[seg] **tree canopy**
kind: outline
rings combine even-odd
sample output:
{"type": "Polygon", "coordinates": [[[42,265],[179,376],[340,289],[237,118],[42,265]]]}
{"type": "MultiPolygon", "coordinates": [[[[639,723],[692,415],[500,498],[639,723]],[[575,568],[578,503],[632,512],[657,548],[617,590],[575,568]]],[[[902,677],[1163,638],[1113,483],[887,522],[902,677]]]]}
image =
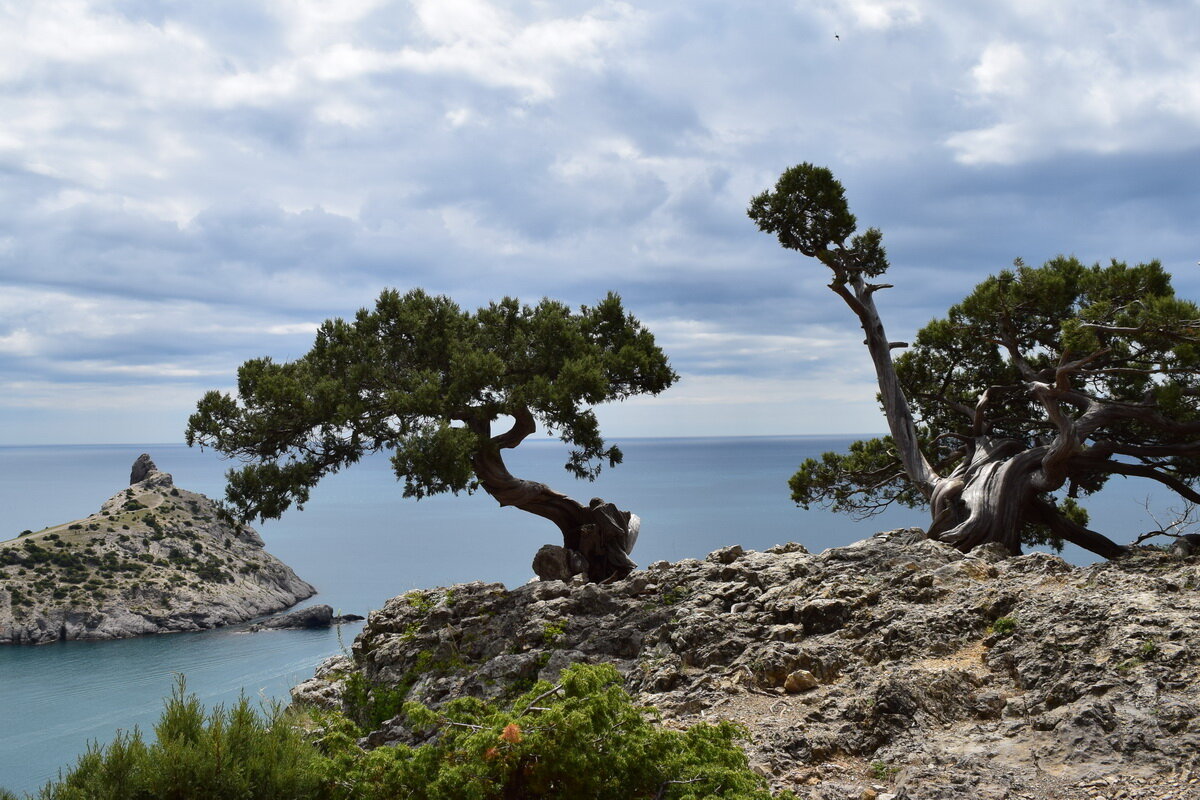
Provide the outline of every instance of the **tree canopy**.
{"type": "Polygon", "coordinates": [[[1109,558],[1125,549],[1086,526],[1088,516],[1076,500],[1100,490],[1112,475],[1146,478],[1169,488],[1190,502],[1200,500],[1200,307],[1176,296],[1161,263],[1089,265],[1063,256],[1033,268],[1020,262],[979,284],[967,297],[919,331],[912,347],[893,361],[891,351],[908,345],[887,341],[873,295],[889,285],[867,282],[888,269],[881,234],[873,229],[858,236],[841,187],[828,170],[805,163],[786,172],[775,189],[753,199],[749,212],[762,230],[777,234],[782,245],[818,259],[832,270],[831,289],[848,303],[865,331],[891,436],[853,443],[848,453],[829,453],[803,463],[790,482],[795,501],[868,515],[894,502],[932,508],[930,535],[967,549],[987,541],[999,541],[1015,552],[1024,544],[1070,540],[1109,558]]]}
{"type": "Polygon", "coordinates": [[[237,396],[213,391],[203,397],[188,424],[186,442],[210,447],[247,463],[228,473],[226,501],[242,517],[277,518],[294,503],[302,507],[321,478],[357,462],[364,454],[390,450],[392,466],[408,498],[485,489],[504,505],[515,505],[554,520],[569,538],[585,520],[585,508],[540,484],[513,478],[504,467],[499,451],[516,446],[541,424],[572,447],[565,468],[576,477],[588,479],[622,460],[620,449],[603,441],[592,405],[665,390],[678,378],[649,331],[624,310],[620,297],[611,293],[595,305],[574,309],[548,298],[531,307],[509,297],[470,313],[445,296],[432,296],[419,289],[406,293],[384,290],[373,309],[361,309],[352,320],[332,319],[321,324],[311,351],[294,361],[277,362],[268,357],[247,361],[238,369],[237,396]],[[505,416],[514,420],[511,429],[493,437],[491,425],[505,416]]]}

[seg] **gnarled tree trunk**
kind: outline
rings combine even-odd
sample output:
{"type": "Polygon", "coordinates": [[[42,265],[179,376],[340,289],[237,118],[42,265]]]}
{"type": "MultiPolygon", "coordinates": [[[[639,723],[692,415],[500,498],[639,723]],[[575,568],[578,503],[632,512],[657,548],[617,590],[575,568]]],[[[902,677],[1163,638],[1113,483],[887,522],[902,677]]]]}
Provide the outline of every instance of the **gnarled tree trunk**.
{"type": "Polygon", "coordinates": [[[512,506],[552,521],[561,531],[568,564],[574,565],[568,572],[579,570],[591,581],[601,581],[623,578],[637,566],[628,556],[636,542],[640,526],[640,518],[596,497],[586,506],[542,483],[516,478],[507,470],[501,450],[515,448],[537,428],[529,409],[521,408],[513,412],[514,425],[506,432],[492,437],[490,420],[468,419],[467,424],[479,437],[482,444],[473,455],[474,472],[484,490],[502,506],[512,506]]]}
{"type": "Polygon", "coordinates": [[[1013,555],[1021,552],[1021,528],[1029,523],[1046,525],[1057,536],[1107,558],[1117,557],[1127,550],[1101,534],[1084,527],[1062,515],[1043,495],[1061,488],[1067,477],[1066,463],[1080,451],[1078,430],[1058,405],[1061,398],[1070,394],[1065,380],[1070,364],[1055,385],[1037,382],[1028,374],[1027,390],[1043,404],[1051,421],[1060,429],[1051,445],[1029,448],[1014,440],[986,436],[981,415],[988,402],[988,391],[981,396],[975,415],[975,439],[968,444],[969,456],[948,476],[939,476],[920,451],[914,419],[895,370],[890,350],[898,344],[889,343],[872,295],[887,284],[867,284],[860,274],[836,273],[830,286],[858,316],[875,369],[888,427],[906,475],[930,501],[932,519],[927,535],[966,552],[984,543],[999,542],[1013,555]]]}

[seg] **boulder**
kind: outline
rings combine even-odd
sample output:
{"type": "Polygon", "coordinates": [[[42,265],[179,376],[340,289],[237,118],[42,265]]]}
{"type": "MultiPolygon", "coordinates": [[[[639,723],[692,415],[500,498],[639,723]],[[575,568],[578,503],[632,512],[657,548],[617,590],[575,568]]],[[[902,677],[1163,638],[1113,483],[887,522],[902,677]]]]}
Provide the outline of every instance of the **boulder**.
{"type": "Polygon", "coordinates": [[[149,454],[143,453],[135,461],[132,466],[130,480],[130,486],[142,482],[150,473],[159,471],[149,454]]]}
{"type": "Polygon", "coordinates": [[[306,629],[328,627],[333,624],[334,616],[332,607],[326,604],[321,604],[277,615],[254,625],[249,630],[282,629],[306,629]]]}
{"type": "Polygon", "coordinates": [[[586,565],[581,554],[576,551],[559,546],[548,544],[541,547],[533,559],[532,567],[538,578],[544,581],[560,580],[569,581],[573,575],[581,573],[585,570],[586,565]]]}

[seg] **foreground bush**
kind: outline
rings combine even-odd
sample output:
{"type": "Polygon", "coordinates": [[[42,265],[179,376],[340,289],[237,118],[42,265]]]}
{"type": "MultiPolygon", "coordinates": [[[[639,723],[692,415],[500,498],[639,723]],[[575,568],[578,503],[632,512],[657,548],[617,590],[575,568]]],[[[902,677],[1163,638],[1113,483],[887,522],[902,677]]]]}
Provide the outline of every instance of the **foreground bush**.
{"type": "Polygon", "coordinates": [[[132,734],[121,733],[106,747],[92,746],[65,776],[45,787],[38,796],[44,800],[250,800],[284,800],[322,797],[321,756],[277,706],[258,712],[244,697],[230,709],[219,706],[207,715],[195,695],[188,695],[180,679],[154,729],[155,739],[148,745],[136,728],[132,734]]]}
{"type": "Polygon", "coordinates": [[[510,704],[487,703],[473,698],[456,700],[435,711],[411,702],[404,707],[408,724],[421,746],[387,746],[366,752],[355,743],[362,731],[342,715],[320,715],[316,732],[307,733],[277,707],[260,714],[243,699],[229,711],[219,707],[208,715],[181,682],[168,700],[151,745],[137,733],[120,735],[108,746],[93,748],[63,777],[38,794],[42,800],[367,800],[399,798],[430,800],[769,800],[764,780],[750,770],[744,752],[736,745],[742,731],[732,724],[698,725],[681,732],[655,726],[652,713],[633,704],[613,666],[577,666],[564,670],[559,685],[539,684],[510,704]]]}

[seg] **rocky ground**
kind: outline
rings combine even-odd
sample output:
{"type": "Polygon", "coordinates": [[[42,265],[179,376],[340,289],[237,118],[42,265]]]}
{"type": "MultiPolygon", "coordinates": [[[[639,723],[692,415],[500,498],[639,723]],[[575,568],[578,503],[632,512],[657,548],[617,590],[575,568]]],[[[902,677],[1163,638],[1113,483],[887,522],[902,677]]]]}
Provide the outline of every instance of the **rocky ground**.
{"type": "MultiPolygon", "coordinates": [[[[659,707],[668,726],[730,718],[748,727],[750,761],[774,786],[814,800],[940,800],[944,798],[1149,798],[1200,799],[1200,561],[1146,548],[1121,561],[1079,568],[1042,552],[1012,558],[986,547],[965,556],[912,530],[892,532],[813,556],[794,544],[754,553],[730,546],[699,561],[659,562],[612,585],[537,581],[510,591],[500,584],[476,583],[403,595],[371,615],[349,658],[333,659],[293,692],[296,701],[338,706],[344,679],[355,670],[374,685],[411,686],[409,697],[433,704],[461,695],[496,697],[554,677],[562,666],[577,661],[614,663],[641,701],[659,707]]],[[[396,718],[367,737],[373,746],[403,739],[407,732],[396,718]]]]}
{"type": "Polygon", "coordinates": [[[222,519],[215,504],[205,496],[175,487],[171,475],[158,471],[147,455],[135,462],[130,486],[108,499],[94,515],[0,542],[0,644],[38,644],[69,639],[111,639],[157,633],[198,630],[236,623],[286,608],[315,593],[315,589],[267,551],[255,530],[222,519]]]}

